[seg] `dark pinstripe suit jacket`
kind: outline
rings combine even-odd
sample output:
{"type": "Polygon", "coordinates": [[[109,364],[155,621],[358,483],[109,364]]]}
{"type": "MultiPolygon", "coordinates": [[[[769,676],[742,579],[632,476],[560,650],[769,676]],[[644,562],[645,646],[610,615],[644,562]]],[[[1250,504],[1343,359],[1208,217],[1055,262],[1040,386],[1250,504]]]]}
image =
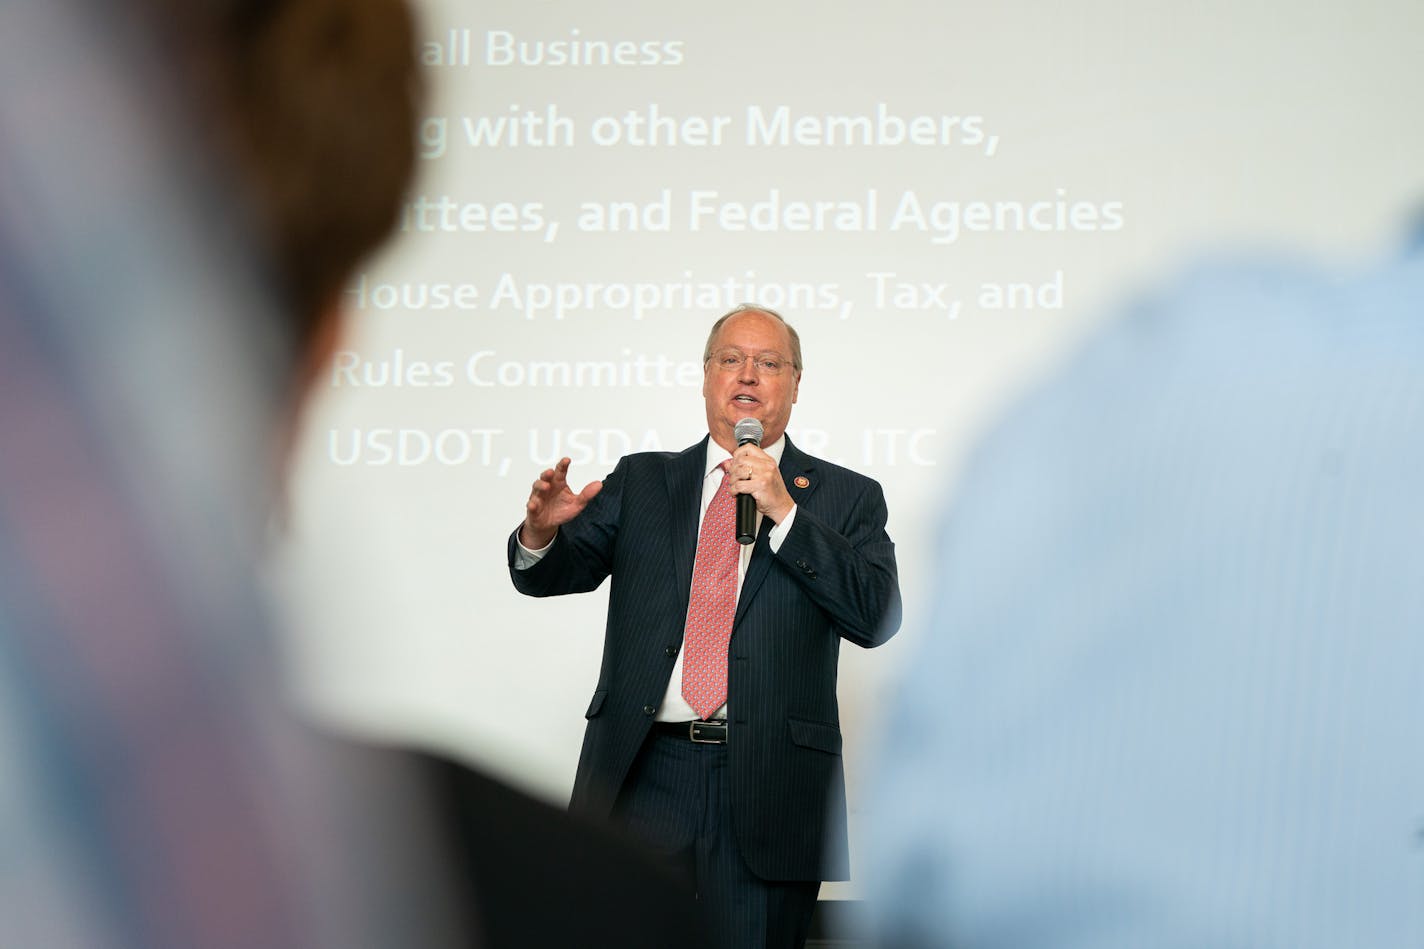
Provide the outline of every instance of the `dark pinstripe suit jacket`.
{"type": "MultiPolygon", "coordinates": [[[[779,468],[799,511],[777,553],[769,549],[770,520],[764,518],[741,589],[728,659],[729,760],[734,830],[744,858],[755,873],[769,880],[845,879],[848,874],[843,773],[836,682],[840,638],[871,648],[889,638],[900,625],[900,598],[893,546],[886,532],[887,508],[878,482],[798,451],[788,438],[779,468]]],[[[593,590],[612,575],[601,675],[586,715],[588,722],[570,807],[606,818],[665,693],[683,634],[697,537],[706,440],[680,453],[641,453],[623,457],[588,508],[561,530],[546,557],[527,570],[513,570],[515,536],[508,541],[513,584],[523,593],[540,597],[593,590]]]]}

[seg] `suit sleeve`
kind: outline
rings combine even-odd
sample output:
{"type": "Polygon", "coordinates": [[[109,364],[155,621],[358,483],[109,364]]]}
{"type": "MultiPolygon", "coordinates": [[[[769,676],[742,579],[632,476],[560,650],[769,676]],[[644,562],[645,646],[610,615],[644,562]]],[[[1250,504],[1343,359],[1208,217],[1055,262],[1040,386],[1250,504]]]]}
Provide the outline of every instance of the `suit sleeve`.
{"type": "Polygon", "coordinates": [[[832,618],[841,636],[867,649],[887,641],[899,629],[902,609],[893,543],[886,532],[888,513],[880,485],[865,478],[865,488],[856,494],[840,531],[820,512],[798,505],[796,518],[775,556],[816,603],[832,618]]]}
{"type": "Polygon", "coordinates": [[[523,594],[540,597],[586,592],[596,589],[611,572],[616,546],[626,459],[604,480],[604,487],[575,519],[561,526],[550,549],[537,563],[523,570],[514,568],[519,526],[512,532],[507,542],[507,556],[511,578],[516,589],[523,594]]]}

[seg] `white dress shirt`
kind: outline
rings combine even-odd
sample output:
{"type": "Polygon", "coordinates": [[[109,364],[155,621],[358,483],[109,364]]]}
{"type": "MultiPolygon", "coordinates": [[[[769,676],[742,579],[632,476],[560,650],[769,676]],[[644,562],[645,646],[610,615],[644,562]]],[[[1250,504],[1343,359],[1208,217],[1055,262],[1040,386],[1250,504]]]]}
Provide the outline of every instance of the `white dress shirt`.
{"type": "MultiPolygon", "coordinates": [[[[655,717],[656,721],[671,722],[691,721],[700,718],[682,696],[683,650],[679,650],[666,692],[655,717]]],[[[731,457],[730,453],[709,438],[707,442],[702,493],[699,511],[699,530],[706,511],[722,482],[721,463],[731,457]]],[[[520,543],[516,534],[517,549],[515,563],[516,569],[527,569],[542,558],[553,542],[538,550],[530,550],[520,543]]],[[[769,544],[773,553],[777,550],[794,522],[797,509],[794,505],[783,521],[773,526],[769,534],[769,544]]],[[[738,578],[738,593],[754,547],[751,543],[742,547],[738,578]]],[[[779,465],[786,444],[783,437],[763,450],[779,465]]],[[[725,720],[727,709],[725,703],[712,717],[725,720]]],[[[758,511],[756,517],[756,531],[760,530],[763,515],[758,511]]]]}

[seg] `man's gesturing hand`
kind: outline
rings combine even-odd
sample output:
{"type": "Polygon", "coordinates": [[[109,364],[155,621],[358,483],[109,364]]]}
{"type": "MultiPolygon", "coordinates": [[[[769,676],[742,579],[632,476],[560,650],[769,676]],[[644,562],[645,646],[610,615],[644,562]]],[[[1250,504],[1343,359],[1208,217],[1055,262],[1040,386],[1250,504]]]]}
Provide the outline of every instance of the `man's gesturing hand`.
{"type": "Polygon", "coordinates": [[[567,472],[572,460],[565,456],[552,468],[545,470],[534,484],[526,508],[526,519],[520,530],[519,542],[531,551],[546,547],[553,539],[559,526],[574,519],[602,488],[602,481],[591,481],[576,495],[567,485],[567,472]]]}

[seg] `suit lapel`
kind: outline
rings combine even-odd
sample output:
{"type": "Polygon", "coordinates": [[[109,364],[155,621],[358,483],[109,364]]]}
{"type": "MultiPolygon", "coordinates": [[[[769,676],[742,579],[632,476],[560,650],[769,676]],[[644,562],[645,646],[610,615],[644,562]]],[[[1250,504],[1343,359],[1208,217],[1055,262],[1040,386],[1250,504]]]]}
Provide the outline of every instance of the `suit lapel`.
{"type": "MultiPolygon", "coordinates": [[[[769,518],[763,518],[738,599],[737,609],[733,629],[739,623],[770,569],[774,556],[769,546],[769,535],[773,525],[769,518]]],[[[816,490],[818,478],[814,477],[815,459],[797,450],[788,436],[778,469],[793,500],[799,507],[816,490]]]]}
{"type": "Polygon", "coordinates": [[[668,506],[672,535],[671,539],[672,559],[676,577],[676,594],[681,599],[685,613],[690,589],[700,521],[700,504],[706,454],[706,438],[670,459],[665,470],[668,506]]]}

